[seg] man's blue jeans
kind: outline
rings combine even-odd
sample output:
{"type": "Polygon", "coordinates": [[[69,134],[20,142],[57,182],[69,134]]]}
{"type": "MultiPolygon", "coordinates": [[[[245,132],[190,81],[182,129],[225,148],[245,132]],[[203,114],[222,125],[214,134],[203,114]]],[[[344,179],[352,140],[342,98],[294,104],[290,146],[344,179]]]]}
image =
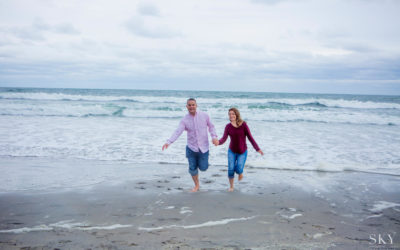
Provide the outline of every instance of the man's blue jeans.
{"type": "Polygon", "coordinates": [[[243,171],[247,157],[247,150],[242,154],[235,153],[228,149],[228,177],[230,178],[234,178],[234,173],[241,174],[243,173],[243,171]]]}
{"type": "Polygon", "coordinates": [[[192,151],[187,145],[186,148],[186,156],[188,160],[189,166],[189,172],[192,176],[196,176],[198,173],[198,168],[202,171],[206,171],[207,170],[209,165],[208,161],[209,157],[209,151],[202,153],[201,151],[197,152],[192,151]]]}

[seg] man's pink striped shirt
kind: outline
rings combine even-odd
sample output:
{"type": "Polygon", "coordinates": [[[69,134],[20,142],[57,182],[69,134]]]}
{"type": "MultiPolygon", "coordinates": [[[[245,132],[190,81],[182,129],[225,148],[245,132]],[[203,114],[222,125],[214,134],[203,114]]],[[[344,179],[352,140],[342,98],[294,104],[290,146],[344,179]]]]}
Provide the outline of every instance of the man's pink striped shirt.
{"type": "Polygon", "coordinates": [[[217,136],[214,125],[211,122],[209,117],[207,113],[198,110],[194,116],[189,113],[185,116],[181,120],[178,127],[171,137],[171,138],[167,140],[167,144],[171,144],[177,140],[177,139],[183,132],[185,129],[187,132],[187,144],[190,149],[195,152],[201,151],[203,154],[209,150],[208,132],[210,132],[212,139],[217,139],[217,136]],[[207,133],[207,126],[209,128],[207,133]]]}

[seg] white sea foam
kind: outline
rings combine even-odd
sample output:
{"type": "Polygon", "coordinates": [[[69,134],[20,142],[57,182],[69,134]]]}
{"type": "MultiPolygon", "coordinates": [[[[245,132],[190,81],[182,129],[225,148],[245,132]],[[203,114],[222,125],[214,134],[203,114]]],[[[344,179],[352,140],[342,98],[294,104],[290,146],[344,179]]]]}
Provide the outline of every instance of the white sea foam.
{"type": "Polygon", "coordinates": [[[0,230],[0,233],[13,233],[17,234],[22,233],[34,232],[41,231],[49,231],[53,230],[53,227],[51,227],[44,225],[38,225],[40,226],[30,227],[26,227],[15,229],[4,230],[0,230]]]}
{"type": "Polygon", "coordinates": [[[332,234],[333,233],[329,231],[327,232],[321,233],[317,233],[313,235],[313,238],[316,239],[320,238],[324,236],[332,234]]]}
{"type": "Polygon", "coordinates": [[[373,215],[366,217],[366,219],[373,218],[381,217],[384,215],[382,214],[377,214],[373,215]]]}
{"type": "Polygon", "coordinates": [[[250,217],[234,218],[226,219],[215,221],[209,221],[204,223],[184,226],[186,225],[171,225],[156,227],[149,228],[147,227],[140,227],[137,229],[141,230],[146,231],[151,231],[167,229],[176,229],[180,228],[187,229],[191,229],[204,227],[208,227],[224,225],[233,222],[250,220],[255,218],[257,216],[252,216],[250,217]]]}
{"type": "Polygon", "coordinates": [[[121,228],[125,228],[132,227],[132,225],[123,225],[119,224],[109,225],[104,226],[106,225],[93,226],[87,223],[78,222],[74,222],[71,220],[65,220],[67,221],[62,221],[55,223],[54,223],[47,225],[42,225],[31,227],[25,227],[21,228],[4,230],[0,230],[0,233],[13,233],[17,234],[22,233],[26,233],[40,231],[50,231],[59,229],[76,230],[84,231],[99,230],[112,230],[121,228]]]}
{"type": "Polygon", "coordinates": [[[378,201],[377,203],[376,201],[372,209],[370,209],[370,211],[375,212],[380,212],[386,209],[390,208],[399,207],[400,205],[399,203],[395,203],[386,201],[378,201]]]}
{"type": "Polygon", "coordinates": [[[302,214],[298,213],[297,214],[289,215],[287,215],[281,214],[282,217],[286,219],[291,219],[289,220],[296,218],[297,217],[304,216],[302,214]]]}
{"type": "Polygon", "coordinates": [[[189,207],[182,207],[180,210],[180,214],[192,213],[192,209],[191,211],[189,207]]]}

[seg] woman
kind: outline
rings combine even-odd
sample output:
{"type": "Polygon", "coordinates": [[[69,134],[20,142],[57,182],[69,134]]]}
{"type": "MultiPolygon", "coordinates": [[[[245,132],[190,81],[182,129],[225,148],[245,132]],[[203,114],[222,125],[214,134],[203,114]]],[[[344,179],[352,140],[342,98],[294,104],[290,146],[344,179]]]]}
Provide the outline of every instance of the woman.
{"type": "Polygon", "coordinates": [[[241,119],[239,110],[235,108],[231,108],[228,113],[230,122],[226,125],[223,137],[215,145],[221,145],[227,140],[228,134],[230,138],[230,143],[228,151],[228,175],[230,186],[229,190],[231,193],[234,189],[234,175],[235,171],[239,176],[238,177],[239,182],[243,177],[243,171],[245,163],[247,157],[247,153],[246,136],[247,136],[256,151],[262,155],[264,154],[260,149],[250,133],[250,130],[245,121],[241,119]]]}

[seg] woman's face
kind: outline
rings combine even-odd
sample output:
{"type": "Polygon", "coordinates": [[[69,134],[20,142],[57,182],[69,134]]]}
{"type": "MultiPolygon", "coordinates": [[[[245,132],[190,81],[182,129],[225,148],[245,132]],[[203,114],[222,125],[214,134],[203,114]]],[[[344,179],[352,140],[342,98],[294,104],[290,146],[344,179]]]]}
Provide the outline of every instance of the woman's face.
{"type": "Polygon", "coordinates": [[[232,121],[236,121],[236,115],[234,111],[229,111],[229,120],[232,121]]]}

